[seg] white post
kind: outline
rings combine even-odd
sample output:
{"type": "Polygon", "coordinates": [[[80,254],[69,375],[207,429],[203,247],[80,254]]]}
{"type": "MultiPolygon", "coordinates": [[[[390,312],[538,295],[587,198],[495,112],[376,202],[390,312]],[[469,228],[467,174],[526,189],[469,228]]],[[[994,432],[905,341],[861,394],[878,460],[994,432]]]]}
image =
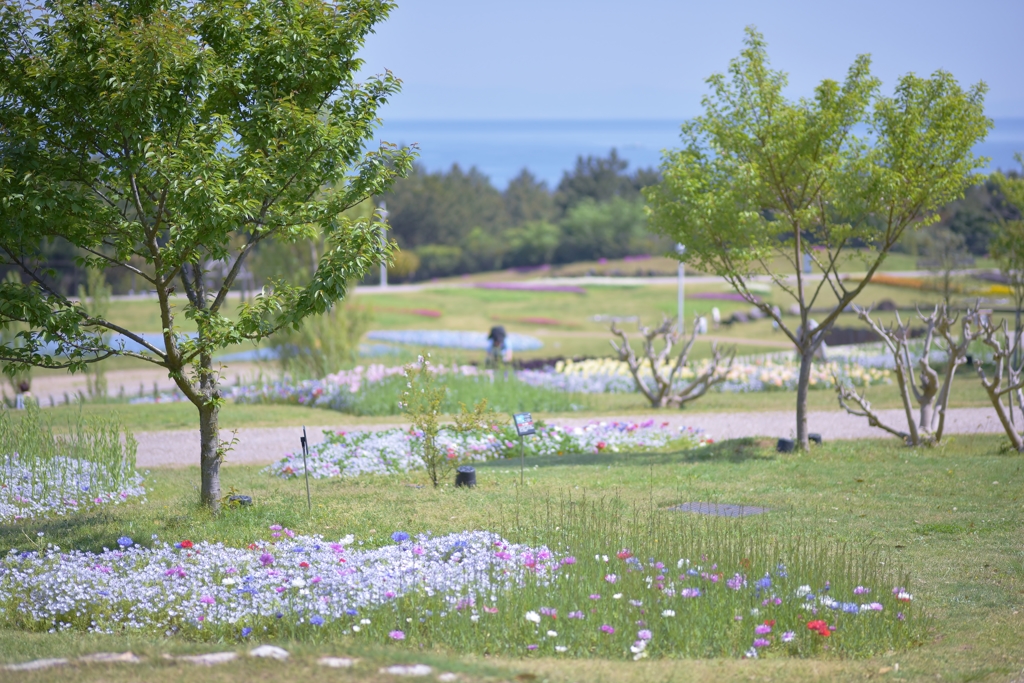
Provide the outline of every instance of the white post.
{"type": "MultiPolygon", "coordinates": [[[[379,208],[379,213],[381,220],[381,243],[383,247],[386,243],[387,238],[386,233],[387,227],[386,223],[388,214],[386,207],[386,203],[382,201],[379,208]]],[[[386,262],[382,260],[380,267],[380,285],[382,289],[387,288],[387,271],[386,262]]]]}
{"type": "MultiPolygon", "coordinates": [[[[678,265],[678,314],[677,327],[679,336],[682,337],[684,333],[684,302],[685,266],[681,259],[678,265]]],[[[681,244],[676,244],[676,251],[681,258],[685,252],[685,246],[681,244]]]]}

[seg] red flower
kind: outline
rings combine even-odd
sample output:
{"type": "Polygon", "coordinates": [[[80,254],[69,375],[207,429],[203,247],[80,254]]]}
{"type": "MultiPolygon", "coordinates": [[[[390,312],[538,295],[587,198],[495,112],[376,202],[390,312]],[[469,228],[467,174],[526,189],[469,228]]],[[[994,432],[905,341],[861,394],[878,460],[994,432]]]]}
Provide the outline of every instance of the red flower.
{"type": "Polygon", "coordinates": [[[624,549],[617,554],[618,559],[625,560],[630,558],[634,555],[628,549],[624,549]]]}
{"type": "Polygon", "coordinates": [[[186,539],[181,542],[181,548],[186,549],[191,549],[193,546],[193,542],[189,540],[186,539]]]}
{"type": "Polygon", "coordinates": [[[247,546],[249,550],[253,550],[257,548],[257,546],[255,543],[251,543],[247,546]]]}
{"type": "Polygon", "coordinates": [[[303,561],[302,563],[301,561],[299,566],[302,568],[307,568],[310,566],[308,562],[303,561]]]}
{"type": "Polygon", "coordinates": [[[807,627],[810,630],[817,631],[821,636],[826,637],[830,636],[831,633],[826,622],[821,620],[816,620],[808,622],[807,627]]]}
{"type": "Polygon", "coordinates": [[[762,623],[769,626],[774,627],[776,623],[776,620],[772,619],[773,620],[766,620],[762,623]]]}

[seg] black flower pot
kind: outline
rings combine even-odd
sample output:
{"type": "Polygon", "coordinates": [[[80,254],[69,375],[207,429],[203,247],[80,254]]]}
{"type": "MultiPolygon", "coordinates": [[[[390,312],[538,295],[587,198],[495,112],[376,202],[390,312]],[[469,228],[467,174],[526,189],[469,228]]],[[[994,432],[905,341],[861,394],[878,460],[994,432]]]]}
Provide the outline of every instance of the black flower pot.
{"type": "Polygon", "coordinates": [[[782,438],[778,439],[776,448],[777,452],[784,453],[793,452],[795,447],[794,440],[790,439],[782,438]]]}
{"type": "Polygon", "coordinates": [[[475,468],[471,466],[459,466],[456,471],[455,486],[472,488],[476,486],[476,479],[475,468]]]}

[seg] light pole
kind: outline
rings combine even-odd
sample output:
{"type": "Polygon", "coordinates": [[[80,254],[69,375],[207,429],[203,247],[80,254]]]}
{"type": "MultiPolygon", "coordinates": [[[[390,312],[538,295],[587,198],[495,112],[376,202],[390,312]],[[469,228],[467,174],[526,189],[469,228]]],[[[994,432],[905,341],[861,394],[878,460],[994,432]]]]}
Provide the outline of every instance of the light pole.
{"type": "Polygon", "coordinates": [[[683,255],[685,254],[686,248],[683,244],[677,243],[675,249],[680,259],[678,266],[678,320],[677,325],[679,337],[682,337],[684,333],[684,295],[685,273],[685,266],[682,260],[683,255]]]}
{"type": "MultiPolygon", "coordinates": [[[[378,214],[379,212],[381,223],[381,245],[385,248],[387,238],[386,236],[388,212],[386,208],[386,202],[382,201],[380,204],[378,214]]],[[[380,285],[382,289],[387,288],[387,272],[386,261],[382,260],[380,267],[380,285]]]]}

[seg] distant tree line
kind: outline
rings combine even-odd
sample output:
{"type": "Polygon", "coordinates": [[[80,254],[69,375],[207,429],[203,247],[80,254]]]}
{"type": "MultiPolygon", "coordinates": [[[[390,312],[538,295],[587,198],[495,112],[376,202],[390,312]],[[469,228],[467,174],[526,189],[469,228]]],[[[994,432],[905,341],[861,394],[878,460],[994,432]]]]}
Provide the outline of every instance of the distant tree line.
{"type": "MultiPolygon", "coordinates": [[[[418,165],[387,194],[374,199],[374,204],[386,200],[392,236],[401,247],[389,272],[393,280],[416,280],[512,267],[523,267],[644,254],[664,254],[672,248],[667,239],[648,231],[641,189],[661,181],[655,169],[628,170],[628,163],[613,150],[605,157],[581,156],[553,190],[525,169],[502,192],[493,186],[488,177],[472,166],[468,171],[455,164],[448,171],[430,172],[418,165]]],[[[1022,220],[1022,216],[990,178],[969,188],[963,198],[942,208],[940,221],[893,249],[918,255],[922,268],[935,251],[945,252],[952,246],[958,255],[986,256],[990,251],[990,244],[1003,222],[1022,220]]],[[[324,247],[323,238],[286,245],[260,245],[249,264],[255,289],[279,277],[298,284],[308,280],[324,247]]],[[[40,245],[39,258],[47,264],[50,283],[65,294],[74,295],[87,279],[87,271],[75,262],[82,256],[71,244],[58,238],[40,245]]],[[[143,291],[145,283],[136,281],[128,269],[110,268],[104,273],[115,294],[143,291]]],[[[374,208],[369,201],[348,213],[364,219],[374,208]]],[[[1020,172],[1010,171],[1006,178],[1021,178],[1020,172]]],[[[9,268],[0,268],[1,279],[9,268]]],[[[367,280],[376,282],[375,272],[367,280]]]]}
{"type": "Polygon", "coordinates": [[[391,233],[402,249],[391,272],[395,277],[419,279],[506,268],[664,252],[670,247],[666,240],[647,231],[641,188],[657,183],[660,175],[652,168],[627,172],[628,165],[613,148],[607,157],[578,157],[574,170],[566,172],[554,191],[525,168],[502,193],[475,167],[465,171],[455,164],[448,171],[430,172],[419,166],[382,198],[386,202],[391,233]]]}

